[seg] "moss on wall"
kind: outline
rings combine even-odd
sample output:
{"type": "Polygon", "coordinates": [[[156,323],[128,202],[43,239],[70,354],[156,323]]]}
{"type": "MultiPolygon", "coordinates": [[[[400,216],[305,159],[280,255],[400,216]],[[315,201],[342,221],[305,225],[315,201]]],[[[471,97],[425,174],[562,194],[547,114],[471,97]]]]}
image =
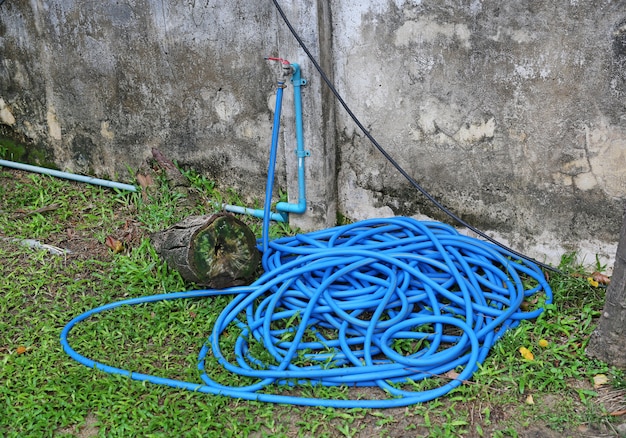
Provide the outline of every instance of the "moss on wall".
{"type": "Polygon", "coordinates": [[[9,127],[4,126],[0,126],[0,158],[7,160],[51,168],[58,169],[52,160],[48,150],[45,146],[37,144],[12,131],[9,127]]]}

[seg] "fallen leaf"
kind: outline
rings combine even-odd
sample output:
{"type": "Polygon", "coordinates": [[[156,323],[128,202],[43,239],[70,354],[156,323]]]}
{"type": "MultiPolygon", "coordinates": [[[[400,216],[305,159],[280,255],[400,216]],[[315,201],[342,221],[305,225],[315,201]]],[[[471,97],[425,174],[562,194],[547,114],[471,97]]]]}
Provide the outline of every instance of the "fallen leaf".
{"type": "Polygon", "coordinates": [[[600,284],[606,285],[610,284],[611,278],[608,276],[597,271],[596,271],[591,274],[594,281],[595,281],[600,284]]]}
{"type": "Polygon", "coordinates": [[[137,180],[139,184],[142,189],[142,197],[144,200],[147,199],[147,193],[146,189],[154,185],[155,184],[153,178],[149,175],[137,174],[137,180]]]}
{"type": "Polygon", "coordinates": [[[16,353],[21,355],[22,354],[26,353],[27,349],[25,346],[20,345],[20,346],[17,347],[16,352],[16,353]]]}
{"type": "Polygon", "coordinates": [[[45,206],[35,210],[27,213],[27,215],[40,214],[46,212],[53,211],[59,209],[61,206],[58,204],[50,204],[52,205],[45,206]]]}
{"type": "Polygon", "coordinates": [[[142,189],[144,189],[144,190],[148,187],[154,184],[154,182],[151,176],[149,175],[137,174],[137,180],[142,189]]]}
{"type": "Polygon", "coordinates": [[[460,375],[460,374],[453,370],[451,370],[446,373],[445,372],[445,377],[446,377],[452,380],[457,380],[460,375]]]}
{"type": "Polygon", "coordinates": [[[521,304],[520,307],[523,311],[527,311],[531,309],[532,307],[538,303],[538,298],[536,297],[533,299],[524,300],[521,304]]]}
{"type": "Polygon", "coordinates": [[[594,387],[594,388],[598,388],[606,384],[608,384],[608,377],[604,374],[598,374],[593,377],[594,387]]]}
{"type": "Polygon", "coordinates": [[[110,248],[115,254],[122,252],[124,248],[124,246],[122,242],[116,239],[111,236],[107,236],[105,240],[105,242],[106,246],[110,248]]]}
{"type": "Polygon", "coordinates": [[[617,410],[619,411],[614,411],[609,414],[612,416],[619,416],[626,415],[626,410],[617,410]]]}
{"type": "Polygon", "coordinates": [[[534,399],[532,395],[530,394],[526,397],[525,402],[526,404],[530,405],[534,405],[534,399]]]}
{"type": "Polygon", "coordinates": [[[520,347],[519,351],[523,358],[530,361],[534,360],[534,356],[532,352],[528,349],[525,347],[520,347]]]}

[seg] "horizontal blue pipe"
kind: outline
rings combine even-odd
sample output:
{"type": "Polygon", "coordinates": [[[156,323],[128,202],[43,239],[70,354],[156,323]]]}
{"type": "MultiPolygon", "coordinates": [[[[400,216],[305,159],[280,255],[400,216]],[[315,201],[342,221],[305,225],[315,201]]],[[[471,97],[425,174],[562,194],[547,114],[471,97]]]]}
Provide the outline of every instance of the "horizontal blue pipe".
{"type": "MultiPolygon", "coordinates": [[[[234,205],[224,204],[223,207],[226,211],[239,214],[244,214],[263,219],[265,212],[263,209],[256,209],[234,205]]],[[[270,219],[277,222],[287,222],[287,214],[285,213],[272,212],[270,215],[270,219]]]]}
{"type": "Polygon", "coordinates": [[[136,187],[132,185],[86,176],[69,173],[47,168],[20,163],[6,160],[0,160],[0,166],[8,167],[31,172],[45,174],[52,176],[85,183],[124,190],[135,192],[138,191],[136,187]]]}

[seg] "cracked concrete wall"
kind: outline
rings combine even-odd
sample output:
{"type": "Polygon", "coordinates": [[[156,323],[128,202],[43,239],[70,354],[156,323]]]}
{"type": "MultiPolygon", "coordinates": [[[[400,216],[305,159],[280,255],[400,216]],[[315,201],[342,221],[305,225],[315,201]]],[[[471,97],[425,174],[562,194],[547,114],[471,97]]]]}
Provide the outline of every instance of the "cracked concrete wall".
{"type": "MultiPolygon", "coordinates": [[[[399,163],[434,196],[467,221],[536,258],[556,263],[563,252],[577,250],[591,264],[596,254],[608,261],[614,256],[626,193],[626,105],[626,2],[605,0],[554,2],[543,0],[512,2],[473,0],[469,2],[386,0],[303,0],[279,2],[360,120],[399,163]]],[[[309,204],[306,215],[291,218],[294,224],[308,230],[334,224],[336,210],[351,219],[397,214],[445,219],[373,148],[333,99],[269,1],[220,0],[159,2],[152,0],[129,0],[111,3],[40,0],[25,2],[6,0],[0,8],[0,131],[12,130],[28,141],[31,148],[46,150],[48,160],[65,170],[127,179],[126,166],[137,168],[155,146],[185,167],[193,168],[252,199],[262,199],[271,130],[276,69],[262,61],[262,56],[282,56],[301,65],[308,84],[304,91],[305,147],[313,153],[306,161],[309,204]]],[[[293,113],[288,89],[285,99],[277,183],[296,201],[293,113]]]]}
{"type": "MultiPolygon", "coordinates": [[[[470,2],[388,0],[371,2],[337,0],[333,8],[336,81],[367,128],[406,171],[439,200],[465,220],[538,259],[557,263],[564,252],[577,250],[587,263],[593,263],[597,253],[604,262],[613,259],[626,196],[626,109],[624,104],[626,68],[626,2],[610,0],[554,2],[547,1],[509,2],[474,0],[470,2]]],[[[416,214],[445,219],[373,148],[346,115],[338,111],[337,124],[340,135],[339,208],[348,217],[359,219],[375,215],[416,214]]]]}

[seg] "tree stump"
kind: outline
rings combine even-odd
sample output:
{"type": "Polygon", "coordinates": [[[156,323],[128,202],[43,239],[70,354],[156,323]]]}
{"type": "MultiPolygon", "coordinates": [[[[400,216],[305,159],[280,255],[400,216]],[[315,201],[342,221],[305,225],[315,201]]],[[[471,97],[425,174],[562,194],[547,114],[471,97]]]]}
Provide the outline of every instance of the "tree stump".
{"type": "Polygon", "coordinates": [[[178,271],[184,279],[202,286],[218,289],[247,284],[252,280],[258,267],[260,256],[253,232],[242,222],[230,214],[220,213],[209,216],[190,216],[169,228],[151,235],[151,241],[157,252],[170,266],[178,271]]]}

